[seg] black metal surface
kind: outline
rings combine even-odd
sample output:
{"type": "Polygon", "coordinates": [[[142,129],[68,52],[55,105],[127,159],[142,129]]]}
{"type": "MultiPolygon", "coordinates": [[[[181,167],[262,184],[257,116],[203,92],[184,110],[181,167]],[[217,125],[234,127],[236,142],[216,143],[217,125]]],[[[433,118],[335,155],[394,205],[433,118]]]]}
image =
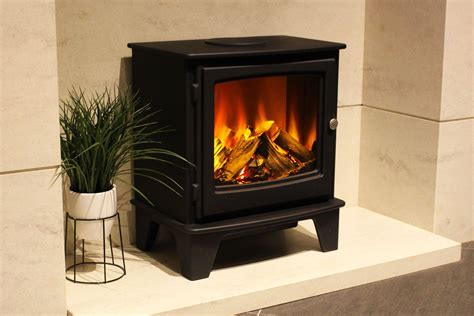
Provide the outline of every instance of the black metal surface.
{"type": "Polygon", "coordinates": [[[158,42],[136,43],[131,43],[127,46],[137,51],[139,50],[166,55],[175,55],[187,60],[196,59],[212,59],[243,57],[305,53],[317,53],[327,51],[333,51],[346,48],[346,44],[281,35],[277,36],[262,36],[218,39],[205,39],[187,40],[158,42]],[[261,45],[212,45],[206,44],[206,42],[235,43],[247,44],[252,43],[261,43],[261,45]]]}
{"type": "MultiPolygon", "coordinates": [[[[178,153],[192,162],[196,161],[196,154],[197,150],[195,141],[194,128],[195,121],[194,116],[195,109],[191,103],[191,88],[192,80],[187,78],[190,74],[185,68],[183,63],[172,56],[164,58],[159,57],[139,51],[134,51],[132,62],[133,71],[132,76],[134,89],[139,90],[143,105],[150,102],[154,110],[161,110],[157,117],[151,119],[150,123],[158,122],[160,126],[171,126],[175,131],[157,135],[154,140],[163,142],[164,147],[178,153]]],[[[192,186],[195,176],[195,169],[189,166],[184,169],[177,168],[152,160],[142,160],[134,162],[135,168],[151,169],[166,173],[184,187],[183,197],[180,197],[165,187],[148,178],[134,176],[134,183],[155,205],[159,205],[161,211],[176,219],[186,222],[192,221],[194,210],[192,199],[192,186]]]]}
{"type": "Polygon", "coordinates": [[[230,46],[234,47],[243,46],[252,46],[267,45],[268,41],[264,38],[255,38],[250,37],[252,38],[216,38],[205,40],[205,44],[211,45],[224,46],[230,46]]]}
{"type": "Polygon", "coordinates": [[[336,198],[323,203],[317,203],[295,208],[285,209],[278,211],[252,215],[230,220],[217,221],[205,224],[184,224],[163,215],[155,209],[137,200],[131,200],[136,208],[137,223],[140,223],[140,232],[137,236],[137,247],[142,250],[147,251],[153,246],[158,230],[160,226],[166,227],[167,231],[171,232],[175,239],[178,254],[180,258],[181,273],[190,280],[196,280],[209,277],[219,245],[222,240],[235,238],[251,234],[263,233],[273,229],[282,229],[293,226],[299,221],[313,218],[321,250],[324,252],[336,250],[338,246],[338,236],[339,208],[344,206],[345,202],[336,198]]]}
{"type": "Polygon", "coordinates": [[[124,254],[120,220],[120,216],[118,212],[114,214],[114,215],[102,218],[94,219],[86,219],[76,218],[66,213],[65,230],[65,245],[64,247],[65,255],[67,255],[68,220],[73,220],[74,226],[74,235],[73,264],[67,267],[66,268],[66,273],[73,268],[73,277],[72,279],[66,275],[66,279],[74,283],[87,284],[104,284],[119,280],[126,275],[125,260],[124,254]],[[82,238],[82,254],[81,252],[82,261],[76,264],[77,240],[76,229],[77,221],[102,221],[102,239],[103,261],[85,261],[85,240],[82,238]],[[113,251],[113,247],[111,235],[109,235],[110,250],[112,263],[106,261],[105,220],[115,218],[113,217],[118,217],[120,240],[120,246],[122,253],[122,266],[115,264],[115,260],[113,251]],[[84,265],[97,265],[102,263],[104,271],[104,276],[103,281],[81,281],[77,280],[77,267],[84,265]],[[107,280],[107,266],[115,266],[124,272],[120,276],[107,280]]]}

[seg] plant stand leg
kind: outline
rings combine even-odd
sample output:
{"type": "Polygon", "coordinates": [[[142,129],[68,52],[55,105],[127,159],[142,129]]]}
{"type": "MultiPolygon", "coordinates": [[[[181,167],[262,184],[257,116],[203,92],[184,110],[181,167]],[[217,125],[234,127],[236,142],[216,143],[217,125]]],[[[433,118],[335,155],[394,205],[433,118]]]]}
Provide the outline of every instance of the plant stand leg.
{"type": "Polygon", "coordinates": [[[338,243],[339,221],[339,209],[335,210],[329,211],[316,215],[312,218],[314,223],[320,244],[321,251],[326,252],[336,250],[338,249],[338,243]]]}
{"type": "Polygon", "coordinates": [[[158,231],[159,225],[151,220],[150,216],[144,211],[137,207],[136,210],[136,246],[141,250],[146,251],[150,249],[153,245],[155,241],[158,231]]]}
{"type": "Polygon", "coordinates": [[[191,235],[180,232],[174,232],[177,250],[180,260],[181,274],[190,280],[196,280],[209,277],[210,273],[212,269],[221,238],[217,234],[195,235],[191,235]]]}

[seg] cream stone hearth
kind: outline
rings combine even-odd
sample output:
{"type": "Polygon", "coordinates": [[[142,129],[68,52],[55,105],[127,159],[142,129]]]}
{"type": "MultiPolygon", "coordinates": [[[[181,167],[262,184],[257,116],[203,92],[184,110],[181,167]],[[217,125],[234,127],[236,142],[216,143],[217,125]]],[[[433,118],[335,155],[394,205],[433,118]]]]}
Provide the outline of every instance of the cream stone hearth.
{"type": "MultiPolygon", "coordinates": [[[[346,207],[341,210],[340,242],[338,251],[325,253],[319,251],[312,221],[303,221],[297,228],[224,242],[221,246],[214,269],[209,278],[191,282],[180,276],[178,260],[172,240],[165,233],[152,253],[144,253],[132,247],[126,250],[127,275],[119,281],[99,286],[95,286],[67,283],[68,311],[73,315],[98,315],[106,313],[119,314],[149,315],[161,313],[181,314],[186,315],[202,313],[206,314],[229,315],[279,304],[425,269],[460,260],[460,244],[426,231],[379,214],[359,207],[346,207]]],[[[100,268],[93,273],[86,273],[79,276],[90,280],[100,280],[102,276],[100,268]]]]}

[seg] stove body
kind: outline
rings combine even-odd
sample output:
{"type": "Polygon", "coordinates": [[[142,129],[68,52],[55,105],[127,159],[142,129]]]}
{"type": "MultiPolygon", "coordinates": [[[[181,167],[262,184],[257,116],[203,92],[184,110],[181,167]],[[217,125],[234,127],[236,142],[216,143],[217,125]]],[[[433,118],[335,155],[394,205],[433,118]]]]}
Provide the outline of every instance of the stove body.
{"type": "Polygon", "coordinates": [[[166,173],[184,187],[182,197],[146,177],[134,176],[134,185],[152,201],[153,206],[137,196],[132,202],[136,207],[137,246],[144,251],[152,246],[159,226],[166,226],[174,236],[181,262],[181,273],[191,281],[209,276],[220,241],[248,234],[292,227],[300,220],[313,219],[322,251],[337,250],[339,210],[345,203],[334,197],[334,178],[337,113],[337,95],[339,50],[345,48],[344,44],[284,36],[259,37],[141,43],[132,43],[132,71],[133,89],[138,92],[143,104],[151,104],[152,108],[163,110],[150,122],[158,121],[160,126],[172,126],[174,131],[160,134],[158,138],[165,148],[173,150],[192,162],[192,167],[175,168],[157,161],[138,161],[133,167],[166,173]]]}

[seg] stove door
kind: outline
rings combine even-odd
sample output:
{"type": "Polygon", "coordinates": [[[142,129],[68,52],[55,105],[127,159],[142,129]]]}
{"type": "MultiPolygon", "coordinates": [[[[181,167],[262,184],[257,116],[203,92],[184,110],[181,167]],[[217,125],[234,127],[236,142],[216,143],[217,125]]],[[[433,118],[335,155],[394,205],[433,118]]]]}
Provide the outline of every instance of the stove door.
{"type": "Polygon", "coordinates": [[[336,135],[334,126],[337,107],[337,59],[325,59],[278,64],[220,67],[202,67],[198,69],[198,84],[194,87],[199,90],[197,104],[198,119],[196,138],[197,148],[202,148],[196,165],[203,167],[198,174],[198,182],[203,184],[198,199],[199,218],[217,215],[233,216],[240,212],[259,212],[318,199],[325,200],[333,197],[334,183],[335,145],[336,135]]]}

